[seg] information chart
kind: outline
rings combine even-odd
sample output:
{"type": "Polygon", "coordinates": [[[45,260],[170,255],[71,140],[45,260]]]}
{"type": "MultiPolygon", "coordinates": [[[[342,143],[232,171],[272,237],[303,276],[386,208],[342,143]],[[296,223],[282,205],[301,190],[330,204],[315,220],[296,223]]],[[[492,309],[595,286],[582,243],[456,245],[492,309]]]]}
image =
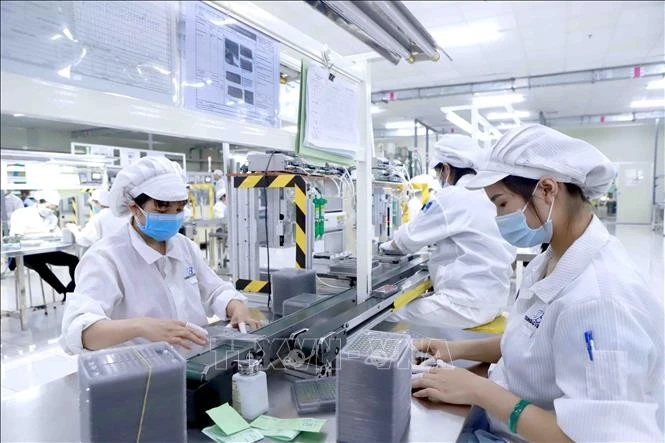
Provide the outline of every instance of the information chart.
{"type": "Polygon", "coordinates": [[[178,82],[176,39],[177,2],[128,1],[2,1],[0,21],[2,70],[38,78],[76,85],[85,88],[115,93],[162,103],[177,104],[178,96],[177,86],[178,82]]]}
{"type": "Polygon", "coordinates": [[[229,17],[212,7],[201,2],[183,2],[180,29],[185,42],[181,47],[182,77],[181,87],[185,107],[255,122],[272,127],[279,127],[279,44],[272,39],[229,17]]]}

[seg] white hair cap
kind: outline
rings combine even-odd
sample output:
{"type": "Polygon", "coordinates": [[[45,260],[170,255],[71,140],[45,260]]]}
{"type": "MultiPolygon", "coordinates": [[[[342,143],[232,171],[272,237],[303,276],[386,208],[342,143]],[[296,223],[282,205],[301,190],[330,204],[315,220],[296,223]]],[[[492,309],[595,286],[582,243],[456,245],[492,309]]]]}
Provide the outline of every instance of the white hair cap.
{"type": "Polygon", "coordinates": [[[55,205],[59,205],[61,198],[60,194],[54,190],[40,190],[35,192],[34,196],[36,201],[38,202],[42,200],[49,204],[55,205]]]}
{"type": "Polygon", "coordinates": [[[429,167],[433,169],[439,164],[444,163],[459,168],[476,168],[483,160],[483,155],[489,150],[483,150],[471,137],[459,134],[444,134],[436,143],[433,151],[431,155],[429,167]]]}
{"type": "Polygon", "coordinates": [[[93,191],[91,196],[91,200],[96,201],[102,206],[106,207],[110,207],[110,192],[105,189],[98,188],[93,191]]]}
{"type": "Polygon", "coordinates": [[[143,193],[155,200],[171,202],[188,200],[186,185],[183,171],[180,165],[162,156],[148,156],[141,159],[120,171],[117,175],[110,191],[110,207],[114,215],[121,217],[129,213],[128,203],[143,193]]]}
{"type": "Polygon", "coordinates": [[[465,186],[470,189],[479,189],[496,183],[509,175],[538,180],[544,176],[550,176],[560,182],[574,184],[580,187],[587,198],[593,199],[605,193],[617,172],[615,167],[608,158],[592,145],[582,140],[570,137],[558,131],[539,124],[532,124],[511,130],[502,136],[492,149],[488,160],[478,168],[477,175],[465,186]]]}

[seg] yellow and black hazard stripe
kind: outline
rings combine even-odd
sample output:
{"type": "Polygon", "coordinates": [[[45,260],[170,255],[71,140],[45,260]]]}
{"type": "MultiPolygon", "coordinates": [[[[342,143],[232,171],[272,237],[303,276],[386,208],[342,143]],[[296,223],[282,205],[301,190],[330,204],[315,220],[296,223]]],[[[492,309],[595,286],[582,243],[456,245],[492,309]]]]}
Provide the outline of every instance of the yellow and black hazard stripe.
{"type": "Polygon", "coordinates": [[[270,287],[270,283],[266,281],[257,280],[253,280],[238,279],[236,282],[236,289],[242,291],[257,293],[264,293],[269,294],[271,291],[270,287]]]}
{"type": "MultiPolygon", "coordinates": [[[[259,188],[282,188],[293,187],[295,190],[294,203],[296,206],[296,230],[295,234],[296,252],[296,260],[295,267],[299,269],[306,269],[307,233],[307,194],[306,183],[302,176],[291,174],[280,174],[278,175],[257,175],[239,176],[235,177],[233,182],[234,188],[242,189],[259,188]]],[[[269,282],[257,280],[242,280],[240,279],[236,281],[236,288],[250,292],[270,292],[269,282]],[[256,288],[260,284],[265,284],[260,291],[255,291],[249,288],[256,288]]]]}

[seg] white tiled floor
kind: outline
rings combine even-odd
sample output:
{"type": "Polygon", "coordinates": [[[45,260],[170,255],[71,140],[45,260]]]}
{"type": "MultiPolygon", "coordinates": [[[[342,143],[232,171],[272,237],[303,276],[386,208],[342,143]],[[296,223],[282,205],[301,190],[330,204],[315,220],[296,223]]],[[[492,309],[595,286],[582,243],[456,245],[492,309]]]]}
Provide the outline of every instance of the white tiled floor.
{"type": "MultiPolygon", "coordinates": [[[[64,306],[59,301],[48,308],[49,315],[45,317],[43,309],[28,314],[28,329],[21,332],[17,320],[3,317],[1,325],[1,396],[4,398],[16,392],[54,380],[76,371],[77,367],[77,357],[65,355],[57,343],[64,306]]],[[[607,224],[611,233],[615,232],[626,248],[634,263],[656,295],[662,298],[664,293],[663,278],[664,273],[663,256],[664,239],[662,235],[654,232],[647,226],[607,224]]],[[[3,309],[14,308],[14,286],[13,277],[10,272],[1,282],[2,296],[1,304],[3,309]]],[[[32,273],[33,305],[41,304],[41,291],[36,274],[32,273]]],[[[65,268],[54,270],[63,282],[68,282],[65,268]]],[[[45,285],[47,300],[51,300],[50,288],[45,285]]],[[[56,295],[57,301],[61,298],[56,295]]]]}

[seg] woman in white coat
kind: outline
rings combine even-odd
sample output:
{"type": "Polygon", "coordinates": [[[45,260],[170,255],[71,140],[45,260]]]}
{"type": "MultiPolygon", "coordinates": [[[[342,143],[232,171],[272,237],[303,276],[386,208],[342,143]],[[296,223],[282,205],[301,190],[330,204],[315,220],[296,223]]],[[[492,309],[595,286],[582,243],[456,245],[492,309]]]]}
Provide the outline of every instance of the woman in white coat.
{"type": "Polygon", "coordinates": [[[77,226],[73,224],[66,226],[74,235],[77,244],[84,247],[88,247],[102,238],[112,235],[129,222],[129,213],[121,217],[116,217],[110,208],[110,195],[109,191],[102,189],[96,189],[91,196],[91,201],[94,213],[83,229],[79,230],[77,226]]]}
{"type": "Polygon", "coordinates": [[[429,261],[429,269],[434,289],[433,296],[415,300],[392,316],[389,320],[458,328],[468,328],[488,323],[498,316],[507,305],[510,287],[511,265],[515,258],[515,250],[501,236],[493,220],[496,210],[483,191],[470,191],[463,186],[476,174],[473,168],[482,157],[482,150],[469,136],[446,134],[436,143],[429,166],[435,170],[443,186],[434,199],[427,203],[412,221],[400,227],[392,241],[381,244],[383,252],[415,252],[429,245],[433,246],[429,261]]]}
{"type": "Polygon", "coordinates": [[[229,319],[234,326],[245,324],[257,328],[260,323],[251,317],[245,303],[245,297],[235,291],[232,284],[221,280],[209,267],[202,257],[199,247],[178,232],[182,222],[187,195],[183,172],[179,165],[162,157],[145,157],[118,173],[111,190],[111,207],[115,215],[120,217],[131,214],[131,221],[114,234],[95,243],[84,255],[76,271],[77,289],[66,307],[62,327],[61,345],[68,353],[79,353],[85,350],[95,350],[122,344],[133,344],[151,341],[164,341],[190,349],[195,345],[206,345],[206,338],[196,326],[204,326],[213,314],[224,320],[229,319]]]}
{"type": "Polygon", "coordinates": [[[604,194],[616,173],[613,164],[592,145],[540,125],[530,125],[507,132],[492,150],[489,161],[467,187],[484,188],[498,212],[497,223],[504,237],[515,246],[526,247],[549,242],[549,248],[529,264],[503,336],[491,339],[452,342],[423,340],[416,343],[418,348],[446,359],[466,359],[494,363],[487,380],[463,369],[436,369],[413,382],[415,396],[441,402],[476,405],[471,422],[461,441],[662,441],[663,369],[663,314],[662,295],[654,294],[632,266],[623,247],[606,229],[594,214],[587,200],[604,194]]]}

